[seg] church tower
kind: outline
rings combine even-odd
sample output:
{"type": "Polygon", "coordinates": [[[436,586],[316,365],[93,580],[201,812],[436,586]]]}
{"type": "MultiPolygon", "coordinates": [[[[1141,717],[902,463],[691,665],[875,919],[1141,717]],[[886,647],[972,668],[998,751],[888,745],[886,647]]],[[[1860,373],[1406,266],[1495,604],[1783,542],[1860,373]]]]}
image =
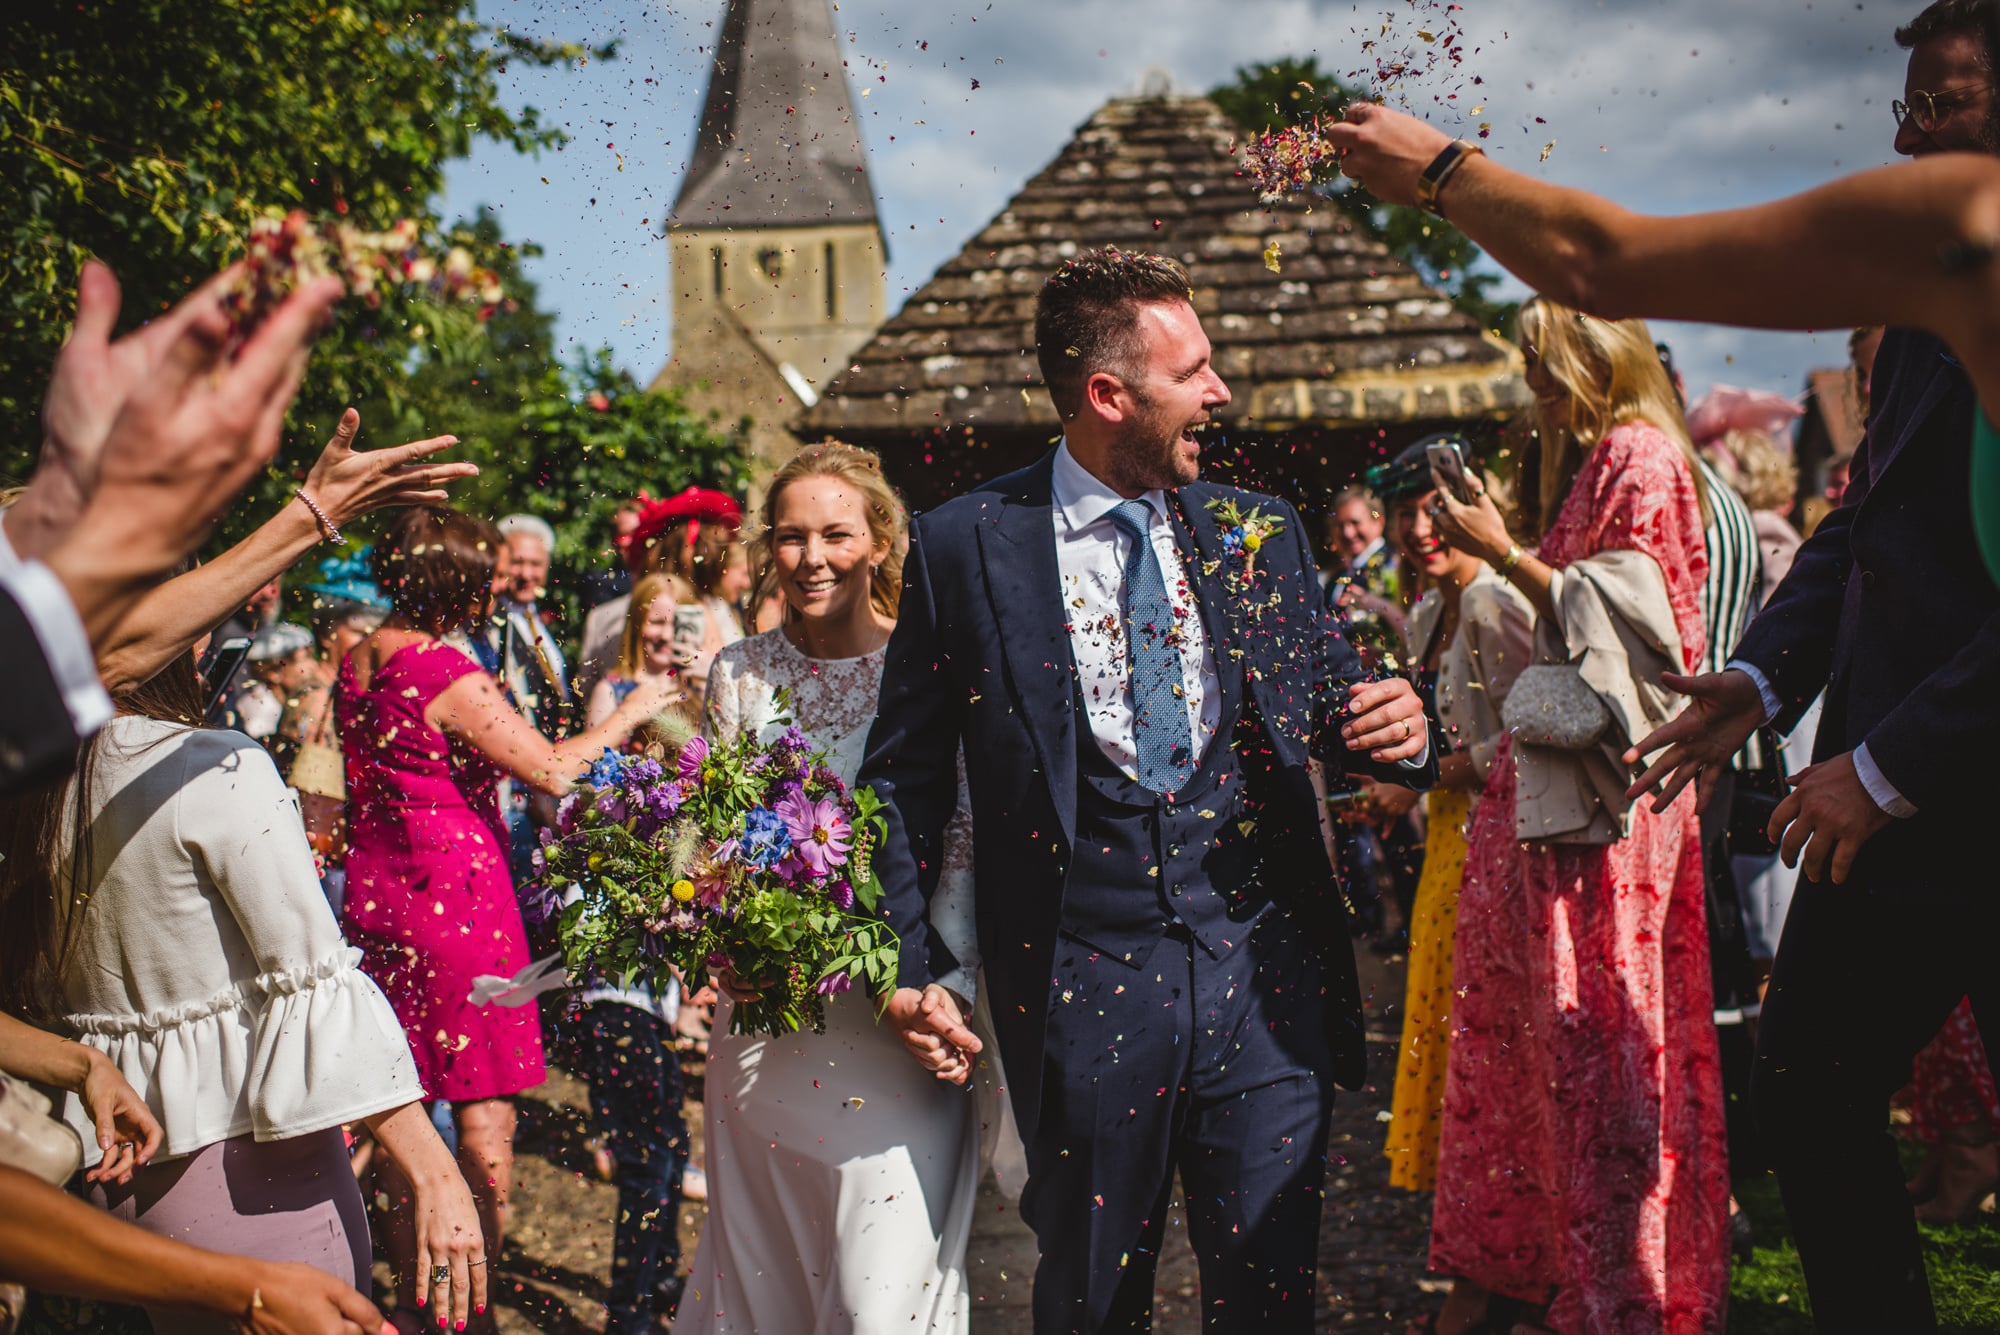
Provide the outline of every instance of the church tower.
{"type": "Polygon", "coordinates": [[[797,443],[786,429],[812,403],[886,318],[886,253],[842,51],[827,0],[728,0],[696,142],[672,214],[669,233],[674,311],[673,356],[654,384],[681,387],[696,410],[715,413],[725,427],[750,416],[752,450],[767,468],[784,458],[797,443]]]}

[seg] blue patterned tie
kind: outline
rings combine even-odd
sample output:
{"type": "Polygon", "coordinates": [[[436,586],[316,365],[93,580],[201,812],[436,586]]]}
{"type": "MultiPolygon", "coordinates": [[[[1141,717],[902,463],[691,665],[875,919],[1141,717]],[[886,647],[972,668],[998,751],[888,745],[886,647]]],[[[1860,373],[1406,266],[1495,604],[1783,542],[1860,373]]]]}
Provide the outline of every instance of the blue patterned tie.
{"type": "Polygon", "coordinates": [[[1126,628],[1131,661],[1131,681],[1138,782],[1153,793],[1172,793],[1185,785],[1192,767],[1192,745],[1183,693],[1183,672],[1172,607],[1168,599],[1162,569],[1150,536],[1153,509],[1143,500],[1127,500],[1115,507],[1109,516],[1131,540],[1125,564],[1126,628]]]}

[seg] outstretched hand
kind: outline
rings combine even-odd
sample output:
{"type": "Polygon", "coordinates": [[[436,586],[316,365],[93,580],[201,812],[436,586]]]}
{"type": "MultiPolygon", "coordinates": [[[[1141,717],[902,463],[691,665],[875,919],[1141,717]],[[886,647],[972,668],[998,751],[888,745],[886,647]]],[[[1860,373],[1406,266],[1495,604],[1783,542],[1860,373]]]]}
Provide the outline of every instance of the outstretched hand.
{"type": "Polygon", "coordinates": [[[94,1123],[102,1156],[100,1162],[84,1174],[85,1181],[129,1184],[136,1169],[150,1162],[163,1143],[164,1133],[154,1114],[108,1057],[92,1049],[88,1071],[78,1093],[94,1123]]]}
{"type": "Polygon", "coordinates": [[[1417,203],[1419,177],[1452,140],[1450,136],[1417,118],[1374,103],[1356,102],[1346,107],[1345,120],[1324,130],[1325,141],[1342,151],[1341,172],[1384,203],[1411,206],[1417,203]]]}
{"type": "Polygon", "coordinates": [[[237,1315],[231,1324],[245,1335],[395,1335],[395,1327],[384,1320],[376,1306],[345,1283],[314,1267],[296,1263],[244,1262],[257,1267],[253,1274],[256,1285],[255,1306],[237,1315]]]}
{"type": "Polygon", "coordinates": [[[1409,681],[1398,676],[1384,680],[1360,684],[1350,691],[1347,708],[1351,717],[1341,730],[1349,751],[1365,752],[1377,763],[1397,762],[1423,755],[1428,744],[1427,726],[1422,701],[1409,681]]]}
{"type": "Polygon", "coordinates": [[[963,1087],[971,1077],[972,1057],[982,1050],[981,1040],[965,1025],[963,1001],[935,982],[922,989],[898,988],[890,995],[881,1018],[894,1029],[915,1058],[940,1079],[963,1087]]]}
{"type": "Polygon", "coordinates": [[[1642,757],[1664,747],[1664,753],[1644,771],[1626,792],[1631,801],[1650,791],[1655,792],[1653,810],[1664,811],[1691,782],[1697,786],[1697,812],[1705,810],[1712,796],[1717,778],[1732,758],[1765,719],[1764,703],[1751,676],[1736,668],[1721,672],[1694,677],[1670,673],[1661,674],[1662,685],[1690,696],[1689,704],[1676,718],[1639,741],[1621,757],[1629,765],[1642,764],[1642,757]]]}
{"type": "Polygon", "coordinates": [[[352,447],[360,429],[360,414],[349,406],[305,480],[304,488],[337,529],[375,510],[400,506],[442,504],[449,500],[444,484],[478,475],[478,466],[469,462],[430,461],[429,457],[457,443],[456,436],[445,435],[378,450],[358,451],[352,447]]]}

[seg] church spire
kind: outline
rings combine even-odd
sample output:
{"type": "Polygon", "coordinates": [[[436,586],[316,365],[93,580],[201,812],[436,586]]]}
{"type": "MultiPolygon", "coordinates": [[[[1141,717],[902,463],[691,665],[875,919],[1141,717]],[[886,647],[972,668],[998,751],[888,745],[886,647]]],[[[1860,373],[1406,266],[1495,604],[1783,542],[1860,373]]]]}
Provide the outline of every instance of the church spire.
{"type": "Polygon", "coordinates": [[[880,227],[846,72],[845,60],[826,0],[729,0],[697,139],[674,210],[674,221],[681,226],[743,228],[862,223],[880,227]]]}

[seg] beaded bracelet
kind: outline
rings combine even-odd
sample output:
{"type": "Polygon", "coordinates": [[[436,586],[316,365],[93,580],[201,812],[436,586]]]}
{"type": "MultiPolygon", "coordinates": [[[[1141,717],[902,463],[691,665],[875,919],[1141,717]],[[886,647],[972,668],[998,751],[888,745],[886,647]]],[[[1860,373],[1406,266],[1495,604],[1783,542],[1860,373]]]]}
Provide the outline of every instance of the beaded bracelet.
{"type": "Polygon", "coordinates": [[[323,533],[325,540],[333,542],[337,545],[343,542],[342,536],[320,507],[302,488],[295,488],[295,494],[310,511],[323,533]]]}

